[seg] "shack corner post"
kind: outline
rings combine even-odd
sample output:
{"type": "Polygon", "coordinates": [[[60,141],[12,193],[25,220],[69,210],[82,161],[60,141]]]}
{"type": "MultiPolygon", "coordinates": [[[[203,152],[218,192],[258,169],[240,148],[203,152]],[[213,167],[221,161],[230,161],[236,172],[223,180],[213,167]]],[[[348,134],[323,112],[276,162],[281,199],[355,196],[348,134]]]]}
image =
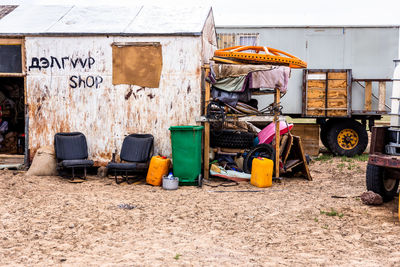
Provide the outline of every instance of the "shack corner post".
{"type": "MultiPolygon", "coordinates": [[[[203,150],[203,175],[204,179],[209,179],[209,170],[210,142],[210,125],[207,119],[206,121],[203,121],[204,125],[204,129],[203,150]]],[[[210,64],[206,64],[202,66],[202,75],[203,73],[202,82],[204,90],[204,112],[203,116],[207,116],[207,107],[209,102],[210,96],[210,84],[206,81],[206,77],[209,75],[210,69],[210,64]]]]}

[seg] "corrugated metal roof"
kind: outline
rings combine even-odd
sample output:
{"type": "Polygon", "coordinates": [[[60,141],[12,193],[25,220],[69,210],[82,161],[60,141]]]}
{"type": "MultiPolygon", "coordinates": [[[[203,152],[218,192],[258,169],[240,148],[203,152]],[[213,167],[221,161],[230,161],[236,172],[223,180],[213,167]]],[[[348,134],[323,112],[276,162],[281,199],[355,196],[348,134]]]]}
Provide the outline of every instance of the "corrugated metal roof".
{"type": "Polygon", "coordinates": [[[205,22],[211,10],[211,7],[201,7],[197,6],[183,7],[124,6],[68,6],[22,5],[17,8],[10,14],[0,21],[0,35],[36,35],[69,34],[73,35],[78,34],[109,34],[132,35],[170,34],[197,35],[201,33],[205,22]]]}
{"type": "Polygon", "coordinates": [[[11,12],[12,11],[18,6],[16,5],[0,5],[0,19],[1,19],[11,12]]]}

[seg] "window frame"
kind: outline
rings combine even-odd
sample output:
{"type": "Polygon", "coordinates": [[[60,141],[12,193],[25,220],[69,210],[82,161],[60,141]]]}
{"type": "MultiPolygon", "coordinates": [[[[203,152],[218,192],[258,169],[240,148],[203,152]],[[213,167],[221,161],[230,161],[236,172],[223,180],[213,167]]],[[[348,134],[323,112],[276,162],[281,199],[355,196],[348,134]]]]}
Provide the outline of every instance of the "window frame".
{"type": "Polygon", "coordinates": [[[26,75],[26,64],[25,45],[25,40],[21,38],[0,38],[0,45],[20,45],[21,47],[21,60],[22,68],[20,73],[10,73],[0,72],[0,77],[25,77],[26,75]]]}

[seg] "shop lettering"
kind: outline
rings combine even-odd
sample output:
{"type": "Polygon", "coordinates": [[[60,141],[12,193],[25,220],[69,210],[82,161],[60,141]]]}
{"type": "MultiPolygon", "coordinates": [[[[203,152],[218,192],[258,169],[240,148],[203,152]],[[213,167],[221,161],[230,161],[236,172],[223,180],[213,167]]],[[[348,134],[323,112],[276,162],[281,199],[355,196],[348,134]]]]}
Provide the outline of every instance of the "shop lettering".
{"type": "Polygon", "coordinates": [[[103,78],[100,76],[87,76],[86,78],[79,75],[78,76],[72,75],[74,76],[70,76],[69,80],[70,82],[69,86],[72,88],[78,88],[76,87],[82,88],[80,87],[87,88],[94,88],[92,87],[98,88],[101,83],[103,82],[103,78]]]}
{"type": "Polygon", "coordinates": [[[83,68],[88,67],[90,70],[93,65],[94,65],[95,61],[96,60],[92,57],[84,58],[71,58],[67,56],[68,57],[55,58],[57,57],[50,56],[50,59],[45,57],[32,57],[31,63],[29,67],[28,66],[29,71],[32,69],[36,69],[40,70],[43,69],[52,68],[65,69],[68,63],[73,69],[74,69],[82,67],[83,68]]]}
{"type": "MultiPolygon", "coordinates": [[[[86,68],[91,69],[96,61],[93,57],[81,58],[80,57],[76,58],[66,56],[59,58],[51,56],[49,57],[32,57],[30,66],[28,67],[29,71],[32,69],[38,69],[39,71],[43,69],[64,69],[69,66],[73,69],[82,68],[86,68]]],[[[91,75],[87,76],[83,76],[76,74],[78,75],[71,75],[69,78],[69,86],[74,89],[75,88],[99,88],[100,84],[103,82],[103,78],[99,75],[95,76],[91,75]]]]}

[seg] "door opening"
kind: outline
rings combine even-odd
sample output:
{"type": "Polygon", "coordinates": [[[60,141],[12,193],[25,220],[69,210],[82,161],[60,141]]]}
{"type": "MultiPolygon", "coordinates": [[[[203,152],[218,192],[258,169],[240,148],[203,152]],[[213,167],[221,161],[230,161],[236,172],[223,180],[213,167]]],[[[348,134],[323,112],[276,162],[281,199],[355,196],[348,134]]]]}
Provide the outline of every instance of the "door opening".
{"type": "Polygon", "coordinates": [[[24,159],[25,141],[25,116],[24,93],[24,77],[0,77],[0,153],[0,164],[5,164],[3,165],[12,164],[23,163],[24,159]]]}

